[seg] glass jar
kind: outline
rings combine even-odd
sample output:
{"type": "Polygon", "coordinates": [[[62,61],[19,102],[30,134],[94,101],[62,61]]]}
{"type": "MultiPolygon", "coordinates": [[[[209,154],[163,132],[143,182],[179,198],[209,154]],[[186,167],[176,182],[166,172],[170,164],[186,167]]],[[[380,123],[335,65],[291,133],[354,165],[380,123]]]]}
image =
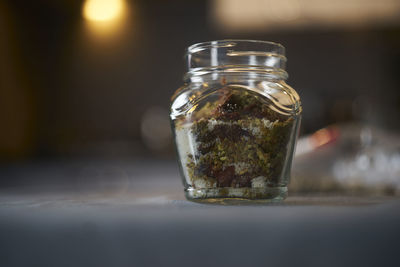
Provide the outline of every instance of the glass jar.
{"type": "Polygon", "coordinates": [[[200,43],[190,46],[187,50],[188,71],[184,77],[184,85],[176,91],[172,98],[171,111],[170,115],[186,198],[193,201],[208,202],[260,202],[279,201],[286,198],[292,160],[300,122],[301,105],[299,97],[295,90],[285,83],[288,76],[285,70],[285,50],[282,45],[271,42],[247,40],[223,40],[200,43]]]}

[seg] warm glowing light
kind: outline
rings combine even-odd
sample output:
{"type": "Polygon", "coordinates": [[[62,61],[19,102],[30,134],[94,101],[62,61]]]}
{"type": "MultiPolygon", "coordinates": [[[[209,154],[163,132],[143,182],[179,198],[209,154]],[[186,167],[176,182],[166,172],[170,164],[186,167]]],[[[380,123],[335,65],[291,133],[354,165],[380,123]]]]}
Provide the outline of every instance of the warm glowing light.
{"type": "Polygon", "coordinates": [[[312,133],[311,139],[314,146],[315,147],[320,147],[334,141],[338,138],[339,134],[339,132],[337,128],[333,126],[330,127],[326,128],[324,128],[319,130],[313,134],[312,133]]]}
{"type": "Polygon", "coordinates": [[[339,137],[339,129],[335,126],[329,126],[329,127],[321,129],[317,131],[311,135],[303,137],[298,140],[297,145],[295,156],[299,156],[312,152],[317,149],[328,144],[335,143],[339,137]]]}
{"type": "Polygon", "coordinates": [[[275,30],[279,28],[292,28],[307,27],[311,28],[331,26],[340,27],[371,25],[373,26],[390,24],[399,25],[400,0],[305,0],[213,0],[211,7],[211,11],[216,20],[218,26],[225,30],[259,30],[264,32],[268,30],[275,30]]]}
{"type": "Polygon", "coordinates": [[[108,21],[113,20],[121,16],[124,6],[123,0],[86,0],[85,4],[84,2],[83,13],[84,17],[88,20],[95,21],[108,21]]]}
{"type": "Polygon", "coordinates": [[[331,142],[331,137],[330,132],[326,129],[322,129],[320,130],[319,130],[312,135],[312,138],[314,142],[316,147],[318,147],[327,144],[330,140],[331,142]]]}

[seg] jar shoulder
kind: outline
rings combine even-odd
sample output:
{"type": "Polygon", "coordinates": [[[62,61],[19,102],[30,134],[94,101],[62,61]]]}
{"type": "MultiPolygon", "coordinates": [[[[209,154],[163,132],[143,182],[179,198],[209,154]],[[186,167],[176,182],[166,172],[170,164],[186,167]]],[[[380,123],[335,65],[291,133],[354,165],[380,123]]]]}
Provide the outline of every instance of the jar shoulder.
{"type": "Polygon", "coordinates": [[[220,84],[186,84],[176,90],[176,91],[171,99],[171,118],[186,114],[187,112],[196,110],[196,106],[202,106],[202,102],[219,102],[225,97],[233,92],[243,92],[239,94],[243,97],[249,98],[253,97],[262,100],[265,105],[269,105],[273,109],[279,113],[290,115],[297,115],[301,113],[301,104],[299,95],[293,88],[283,81],[258,81],[260,82],[255,82],[220,84]]]}

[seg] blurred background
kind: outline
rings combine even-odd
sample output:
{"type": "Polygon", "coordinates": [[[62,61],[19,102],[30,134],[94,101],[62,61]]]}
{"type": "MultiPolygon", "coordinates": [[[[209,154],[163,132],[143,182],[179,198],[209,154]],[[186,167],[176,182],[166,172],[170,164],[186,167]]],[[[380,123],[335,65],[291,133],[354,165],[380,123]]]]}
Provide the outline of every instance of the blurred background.
{"type": "Polygon", "coordinates": [[[17,175],[10,175],[10,168],[15,171],[28,162],[64,161],[74,159],[144,159],[149,163],[162,161],[173,162],[175,157],[169,121],[169,105],[172,94],[182,83],[182,77],[185,71],[183,56],[185,48],[194,43],[225,38],[266,40],[282,43],[287,49],[289,84],[295,88],[301,97],[303,108],[301,135],[294,171],[294,191],[338,191],[351,180],[352,189],[372,185],[386,194],[396,194],[400,186],[400,119],[400,1],[394,0],[210,0],[206,1],[162,0],[87,0],[83,1],[53,0],[24,1],[20,0],[0,1],[0,184],[10,184],[17,175]]]}

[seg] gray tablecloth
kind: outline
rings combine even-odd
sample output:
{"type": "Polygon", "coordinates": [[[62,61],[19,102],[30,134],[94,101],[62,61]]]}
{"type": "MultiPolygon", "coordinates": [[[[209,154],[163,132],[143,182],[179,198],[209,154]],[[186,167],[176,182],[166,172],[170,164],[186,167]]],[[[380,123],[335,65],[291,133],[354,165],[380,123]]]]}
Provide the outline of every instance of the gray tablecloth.
{"type": "Polygon", "coordinates": [[[261,206],[218,206],[193,203],[184,200],[182,189],[175,162],[135,161],[122,162],[109,161],[17,164],[4,166],[0,170],[4,182],[0,190],[0,266],[221,266],[400,266],[398,256],[400,232],[400,202],[395,198],[327,196],[291,196],[284,203],[261,206]]]}

